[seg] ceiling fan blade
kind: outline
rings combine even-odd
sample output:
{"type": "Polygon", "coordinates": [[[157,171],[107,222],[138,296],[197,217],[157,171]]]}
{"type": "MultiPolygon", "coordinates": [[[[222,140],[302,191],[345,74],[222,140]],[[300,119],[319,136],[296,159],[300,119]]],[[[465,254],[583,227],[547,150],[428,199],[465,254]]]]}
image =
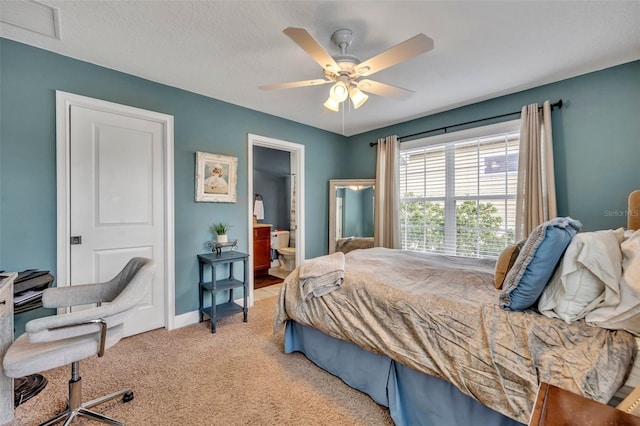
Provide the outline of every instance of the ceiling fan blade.
{"type": "Polygon", "coordinates": [[[421,33],[361,63],[355,67],[355,71],[362,76],[367,76],[412,58],[433,49],[434,44],[431,38],[421,33]]]}
{"type": "Polygon", "coordinates": [[[358,88],[362,91],[385,97],[390,97],[400,99],[405,99],[412,95],[414,92],[410,90],[387,84],[367,79],[358,82],[358,88]]]}
{"type": "Polygon", "coordinates": [[[315,79],[313,80],[309,80],[294,82],[265,85],[258,86],[259,89],[264,90],[271,90],[293,88],[320,85],[333,82],[331,80],[315,79]]]}
{"type": "Polygon", "coordinates": [[[333,58],[325,50],[306,30],[302,28],[289,27],[282,31],[304,50],[323,68],[335,73],[339,72],[340,68],[333,58]]]}

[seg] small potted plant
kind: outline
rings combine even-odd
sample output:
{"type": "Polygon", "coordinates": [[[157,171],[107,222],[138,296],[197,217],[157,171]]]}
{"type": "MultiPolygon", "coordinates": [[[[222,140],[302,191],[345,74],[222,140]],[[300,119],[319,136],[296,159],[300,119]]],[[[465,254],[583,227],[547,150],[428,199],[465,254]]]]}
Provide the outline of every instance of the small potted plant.
{"type": "Polygon", "coordinates": [[[228,238],[227,233],[231,226],[231,225],[221,222],[211,225],[210,230],[217,235],[216,240],[219,243],[226,243],[228,242],[228,238]]]}

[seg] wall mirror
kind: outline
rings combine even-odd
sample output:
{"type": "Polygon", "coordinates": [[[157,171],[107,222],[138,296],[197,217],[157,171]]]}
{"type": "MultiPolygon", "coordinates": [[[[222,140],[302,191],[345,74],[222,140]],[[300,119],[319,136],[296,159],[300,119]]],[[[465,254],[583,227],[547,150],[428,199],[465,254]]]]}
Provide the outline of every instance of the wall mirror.
{"type": "Polygon", "coordinates": [[[349,251],[350,249],[372,247],[374,234],[374,203],[375,179],[346,179],[342,180],[330,180],[329,195],[330,193],[329,208],[329,254],[338,251],[349,251]]]}

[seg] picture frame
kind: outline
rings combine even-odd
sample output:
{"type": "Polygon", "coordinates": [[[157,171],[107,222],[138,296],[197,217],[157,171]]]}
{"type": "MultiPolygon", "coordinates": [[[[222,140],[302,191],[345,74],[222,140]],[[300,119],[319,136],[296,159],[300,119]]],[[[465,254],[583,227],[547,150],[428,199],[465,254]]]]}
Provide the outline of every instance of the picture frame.
{"type": "Polygon", "coordinates": [[[237,200],[237,168],[238,158],[235,157],[196,151],[195,198],[196,202],[220,202],[235,203],[237,200]]]}

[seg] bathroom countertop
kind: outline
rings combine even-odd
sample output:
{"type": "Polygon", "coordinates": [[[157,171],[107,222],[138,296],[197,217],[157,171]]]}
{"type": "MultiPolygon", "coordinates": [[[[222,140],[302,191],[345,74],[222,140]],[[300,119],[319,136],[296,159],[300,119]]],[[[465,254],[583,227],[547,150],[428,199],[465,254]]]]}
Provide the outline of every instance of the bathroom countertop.
{"type": "Polygon", "coordinates": [[[272,227],[272,224],[260,223],[254,223],[253,226],[254,228],[261,227],[272,227]]]}

